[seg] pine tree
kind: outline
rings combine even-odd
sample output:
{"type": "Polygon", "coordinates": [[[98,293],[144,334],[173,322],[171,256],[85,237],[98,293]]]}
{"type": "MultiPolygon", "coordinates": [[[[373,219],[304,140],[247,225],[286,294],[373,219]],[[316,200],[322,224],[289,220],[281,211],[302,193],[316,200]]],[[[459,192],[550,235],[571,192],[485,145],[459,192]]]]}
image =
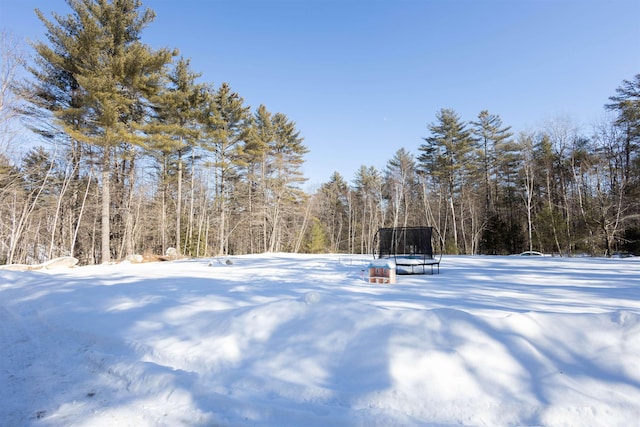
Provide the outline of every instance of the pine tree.
{"type": "Polygon", "coordinates": [[[247,199],[249,206],[249,222],[250,246],[258,248],[262,251],[268,251],[269,232],[267,200],[268,196],[267,177],[269,172],[268,163],[269,148],[273,143],[275,136],[272,113],[267,110],[266,106],[260,105],[255,112],[251,124],[249,134],[245,148],[246,173],[247,185],[247,199]]]}
{"type": "MultiPolygon", "coordinates": [[[[436,121],[428,126],[431,135],[424,138],[425,143],[418,148],[423,153],[418,156],[419,168],[423,171],[440,186],[442,196],[448,203],[451,216],[451,224],[454,241],[454,252],[459,252],[458,229],[458,223],[460,219],[460,199],[464,184],[468,182],[468,178],[477,167],[472,156],[476,147],[476,144],[465,124],[454,110],[448,109],[441,109],[436,116],[436,121]]],[[[445,230],[449,227],[438,226],[440,230],[445,230]]]]}
{"type": "Polygon", "coordinates": [[[246,170],[249,187],[252,227],[258,230],[255,237],[261,239],[255,243],[263,251],[274,251],[286,248],[294,251],[301,247],[305,229],[299,230],[297,237],[291,223],[300,211],[304,212],[301,227],[305,228],[308,222],[310,206],[306,210],[307,196],[298,186],[306,180],[300,170],[307,150],[294,122],[290,121],[287,116],[281,113],[271,114],[264,105],[260,105],[253,116],[246,142],[243,148],[242,165],[246,170]]]}
{"type": "Polygon", "coordinates": [[[156,93],[161,82],[165,65],[169,62],[173,53],[165,49],[155,51],[140,42],[141,31],[154,19],[154,13],[149,9],[140,12],[142,4],[140,0],[66,0],[73,13],[66,16],[54,14],[54,22],[46,19],[40,10],[35,12],[47,28],[50,45],[40,42],[34,46],[38,55],[38,66],[33,71],[34,76],[42,84],[34,86],[47,92],[34,94],[46,102],[40,104],[54,113],[57,122],[71,139],[92,145],[102,151],[101,167],[102,171],[101,257],[103,264],[111,260],[110,238],[111,170],[116,147],[120,145],[143,145],[144,141],[140,129],[148,112],[148,100],[156,93]]]}
{"type": "Polygon", "coordinates": [[[251,119],[250,108],[244,105],[244,100],[236,93],[232,91],[228,84],[223,83],[217,91],[210,89],[203,121],[205,135],[204,148],[214,156],[212,164],[214,169],[216,214],[218,218],[218,232],[217,251],[219,255],[227,253],[228,243],[228,223],[230,214],[231,198],[234,190],[233,185],[238,179],[239,166],[244,165],[244,145],[249,137],[251,119]]]}
{"type": "MultiPolygon", "coordinates": [[[[293,230],[287,230],[287,222],[295,216],[304,205],[306,198],[304,193],[299,186],[306,181],[302,173],[301,168],[304,162],[304,156],[308,151],[299,132],[296,128],[295,122],[289,120],[284,113],[275,113],[272,119],[274,138],[269,146],[268,153],[268,173],[266,177],[268,185],[268,204],[270,211],[270,234],[268,250],[273,251],[281,250],[284,242],[285,232],[293,230]]],[[[286,243],[291,247],[292,238],[286,243]]]]}
{"type": "Polygon", "coordinates": [[[469,131],[456,112],[450,109],[442,109],[436,116],[436,121],[428,126],[431,135],[424,138],[425,143],[418,148],[422,153],[417,157],[421,167],[435,179],[445,185],[449,195],[453,195],[459,187],[464,176],[465,168],[469,168],[469,156],[474,147],[474,142],[469,131]]]}
{"type": "MultiPolygon", "coordinates": [[[[478,121],[472,123],[472,132],[479,145],[479,163],[481,175],[478,179],[477,186],[484,198],[481,232],[482,236],[480,245],[483,252],[492,254],[506,252],[503,248],[503,232],[508,229],[507,220],[502,213],[497,210],[502,204],[499,199],[501,189],[506,189],[504,184],[501,180],[506,165],[511,157],[511,136],[510,127],[503,127],[502,121],[499,116],[484,110],[478,116],[478,121]]],[[[506,201],[513,199],[507,195],[506,201]]],[[[506,209],[510,214],[514,209],[506,209]]]]}
{"type": "Polygon", "coordinates": [[[322,225],[322,229],[326,230],[329,240],[329,250],[334,253],[345,251],[344,245],[347,241],[346,231],[348,227],[348,217],[349,203],[348,196],[349,188],[344,178],[338,172],[334,172],[327,183],[323,184],[318,191],[318,215],[322,225]]]}
{"type": "Polygon", "coordinates": [[[327,238],[326,233],[321,223],[318,219],[314,219],[311,226],[307,240],[307,243],[305,247],[305,252],[314,254],[323,253],[327,251],[327,238]]]}
{"type": "Polygon", "coordinates": [[[482,110],[478,116],[478,121],[470,123],[473,125],[472,132],[480,145],[480,154],[479,161],[481,162],[483,175],[485,202],[485,208],[487,215],[495,209],[496,189],[498,182],[498,160],[501,156],[501,149],[508,141],[512,134],[509,127],[503,127],[502,121],[498,115],[491,114],[486,110],[482,110]]]}
{"type": "MultiPolygon", "coordinates": [[[[153,98],[155,118],[148,130],[152,136],[150,147],[160,155],[161,179],[163,188],[162,195],[162,205],[163,218],[165,214],[166,187],[171,168],[177,169],[177,188],[175,222],[175,249],[181,254],[181,240],[182,228],[181,224],[182,208],[182,190],[184,171],[184,157],[189,153],[193,153],[200,135],[198,122],[205,104],[205,85],[195,83],[201,75],[190,70],[190,61],[181,57],[168,77],[168,84],[158,95],[153,98]]],[[[191,198],[190,216],[188,238],[191,238],[193,211],[194,174],[192,169],[191,198]]],[[[164,223],[161,227],[164,236],[164,223]]]]}
{"type": "MultiPolygon", "coordinates": [[[[624,80],[621,86],[616,89],[617,95],[608,98],[613,102],[604,106],[608,109],[617,113],[616,124],[623,132],[623,166],[625,182],[629,181],[633,173],[634,162],[640,163],[638,152],[640,145],[640,74],[637,74],[633,80],[624,80]]],[[[637,164],[636,175],[640,169],[637,164]]]]}
{"type": "Polygon", "coordinates": [[[603,188],[608,189],[605,194],[599,186],[598,191],[600,210],[598,221],[604,235],[606,252],[609,256],[615,248],[616,241],[624,241],[626,246],[631,248],[640,246],[635,236],[640,235],[640,177],[640,74],[636,74],[632,80],[624,80],[616,90],[616,95],[609,98],[611,103],[605,105],[606,110],[613,111],[616,115],[612,128],[601,133],[600,138],[602,145],[600,149],[602,158],[608,165],[608,181],[603,188]]]}

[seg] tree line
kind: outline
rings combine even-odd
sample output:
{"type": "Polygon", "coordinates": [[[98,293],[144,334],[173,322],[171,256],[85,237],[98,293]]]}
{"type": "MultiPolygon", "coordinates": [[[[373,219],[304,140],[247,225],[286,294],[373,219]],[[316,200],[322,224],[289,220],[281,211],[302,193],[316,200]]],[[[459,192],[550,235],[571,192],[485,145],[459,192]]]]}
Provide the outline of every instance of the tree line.
{"type": "Polygon", "coordinates": [[[542,130],[514,134],[497,115],[482,110],[475,120],[463,121],[453,109],[440,109],[415,155],[404,148],[400,149],[381,171],[362,166],[356,175],[353,186],[349,186],[338,172],[313,196],[319,207],[317,235],[322,239],[324,230],[331,251],[372,252],[375,232],[381,226],[433,225],[445,254],[508,254],[531,250],[562,255],[612,255],[616,253],[640,254],[640,110],[640,74],[630,81],[625,80],[606,106],[614,115],[595,125],[590,136],[583,135],[567,119],[549,122],[542,130]]]}
{"type": "Polygon", "coordinates": [[[533,250],[563,254],[612,254],[616,251],[640,252],[639,202],[640,76],[624,81],[606,106],[613,116],[594,127],[592,135],[584,136],[562,121],[535,132],[514,134],[498,115],[483,110],[474,121],[463,121],[453,109],[440,109],[414,154],[402,147],[382,170],[362,165],[350,185],[337,171],[311,195],[301,189],[306,180],[301,171],[307,149],[295,123],[284,114],[271,112],[263,104],[254,110],[227,84],[199,83],[200,75],[174,49],[152,49],[142,42],[142,30],[153,21],[154,13],[138,0],[66,0],[72,13],[48,18],[36,10],[47,31],[47,41],[33,42],[34,58],[29,61],[15,50],[17,43],[3,33],[0,117],[2,152],[0,156],[0,263],[37,262],[65,255],[76,256],[84,265],[122,260],[133,254],[164,255],[170,247],[183,256],[205,256],[279,251],[372,253],[374,233],[383,226],[433,225],[446,254],[502,254],[533,250]],[[12,158],[10,149],[16,142],[15,121],[19,117],[44,143],[12,158]],[[23,81],[16,78],[18,67],[25,66],[30,77],[23,81]]]}

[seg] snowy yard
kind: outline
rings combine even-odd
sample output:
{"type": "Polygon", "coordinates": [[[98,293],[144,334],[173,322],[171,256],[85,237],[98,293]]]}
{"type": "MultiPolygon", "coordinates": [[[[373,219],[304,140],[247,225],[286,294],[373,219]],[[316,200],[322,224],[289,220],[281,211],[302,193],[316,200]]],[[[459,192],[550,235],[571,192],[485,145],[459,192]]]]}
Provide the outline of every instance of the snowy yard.
{"type": "Polygon", "coordinates": [[[141,264],[126,264],[24,272],[0,270],[0,425],[5,426],[533,426],[632,426],[640,420],[640,259],[610,259],[531,257],[443,257],[440,275],[399,276],[396,285],[368,284],[364,279],[368,256],[266,254],[231,258],[232,265],[213,259],[141,264]]]}

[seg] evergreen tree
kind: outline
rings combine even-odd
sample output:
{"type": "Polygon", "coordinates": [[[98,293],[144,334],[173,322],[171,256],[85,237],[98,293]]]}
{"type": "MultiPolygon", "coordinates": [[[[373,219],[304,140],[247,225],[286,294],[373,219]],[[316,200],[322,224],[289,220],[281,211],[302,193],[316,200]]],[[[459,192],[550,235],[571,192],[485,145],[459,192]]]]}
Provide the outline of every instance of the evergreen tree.
{"type": "MultiPolygon", "coordinates": [[[[270,209],[270,228],[269,251],[281,250],[285,232],[292,232],[286,228],[288,222],[303,206],[306,198],[299,186],[306,181],[302,173],[301,168],[304,162],[304,156],[308,151],[299,132],[296,128],[295,122],[289,120],[284,113],[275,113],[272,119],[274,137],[268,149],[269,162],[267,179],[268,193],[267,203],[270,209]]],[[[290,247],[293,240],[291,235],[287,242],[290,247]]]]}
{"type": "Polygon", "coordinates": [[[494,205],[496,197],[498,178],[498,160],[501,156],[502,147],[507,143],[512,134],[509,127],[503,127],[501,118],[497,115],[491,114],[486,110],[482,110],[478,116],[478,121],[470,123],[473,125],[472,133],[476,138],[480,146],[480,152],[479,161],[482,167],[484,186],[485,208],[487,215],[495,209],[494,205]]]}
{"type": "MultiPolygon", "coordinates": [[[[638,218],[640,211],[640,85],[640,74],[636,74],[632,80],[624,80],[621,86],[615,90],[617,95],[610,97],[611,103],[606,105],[607,109],[615,112],[617,116],[615,123],[620,131],[620,148],[618,149],[622,167],[622,178],[620,182],[620,224],[623,231],[625,246],[635,252],[640,247],[640,243],[637,237],[640,233],[640,222],[638,218]]],[[[613,240],[610,236],[607,241],[613,240]]],[[[606,233],[610,235],[616,233],[606,233]]]]}
{"type": "Polygon", "coordinates": [[[269,150],[275,138],[275,132],[272,113],[267,110],[266,106],[260,105],[255,112],[252,120],[248,139],[245,148],[246,173],[247,185],[247,200],[248,204],[250,244],[251,248],[257,247],[261,251],[268,251],[269,233],[269,210],[266,202],[268,197],[267,177],[269,172],[268,163],[269,150]]]}
{"type": "MultiPolygon", "coordinates": [[[[201,75],[190,70],[190,61],[181,57],[168,77],[168,84],[158,95],[153,98],[155,115],[155,119],[147,131],[152,135],[151,146],[160,156],[160,160],[162,191],[162,206],[163,218],[165,214],[166,187],[171,168],[177,169],[176,174],[177,186],[175,224],[175,249],[181,254],[181,246],[182,188],[184,172],[184,156],[194,152],[199,136],[198,120],[202,114],[205,98],[203,85],[195,83],[201,75]]],[[[192,231],[191,222],[193,215],[193,197],[191,197],[191,206],[189,218],[189,231],[192,231]]],[[[192,183],[191,187],[193,196],[194,179],[195,175],[191,170],[192,183]]],[[[161,228],[163,235],[166,225],[162,224],[161,228]]],[[[163,246],[163,252],[167,249],[163,246]]]]}
{"type": "MultiPolygon", "coordinates": [[[[461,197],[464,184],[468,182],[468,178],[477,168],[472,155],[476,146],[475,142],[465,124],[454,110],[448,109],[441,109],[436,116],[436,121],[428,126],[430,135],[424,139],[425,143],[418,148],[421,153],[418,158],[420,168],[432,179],[439,184],[442,197],[447,201],[451,220],[450,225],[454,242],[454,249],[456,253],[460,250],[458,226],[462,224],[460,195],[461,197]]],[[[439,226],[440,230],[448,230],[449,226],[439,226]]],[[[448,214],[443,216],[448,219],[448,214]]]]}
{"type": "Polygon", "coordinates": [[[465,169],[469,167],[469,157],[474,147],[474,142],[469,131],[456,112],[450,109],[441,109],[436,116],[436,121],[428,126],[431,135],[424,138],[425,143],[418,148],[422,153],[417,157],[421,167],[431,176],[445,186],[445,188],[451,197],[459,188],[466,173],[465,169]]]}
{"type": "MultiPolygon", "coordinates": [[[[473,125],[472,132],[479,145],[479,163],[481,167],[482,178],[477,180],[483,185],[477,185],[484,198],[483,204],[481,250],[486,253],[503,253],[504,231],[511,229],[507,224],[507,219],[498,209],[499,205],[504,207],[504,203],[499,203],[500,190],[509,188],[507,183],[501,182],[502,173],[506,171],[507,175],[506,179],[509,180],[509,174],[507,166],[512,154],[509,148],[512,134],[509,127],[503,127],[502,121],[499,116],[484,110],[478,115],[478,121],[470,123],[473,125]]],[[[512,194],[507,193],[505,202],[514,200],[512,194]]],[[[513,206],[506,209],[509,214],[513,213],[513,206]]]]}
{"type": "Polygon", "coordinates": [[[318,215],[325,231],[326,229],[329,239],[329,250],[334,253],[346,251],[346,246],[348,239],[347,231],[349,218],[348,216],[349,204],[348,196],[349,188],[346,181],[338,172],[334,172],[331,176],[328,182],[322,185],[318,192],[319,201],[318,206],[318,215]]]}
{"type": "Polygon", "coordinates": [[[34,86],[46,92],[34,94],[43,102],[39,103],[54,113],[57,122],[71,139],[84,142],[101,150],[102,184],[101,257],[103,263],[111,261],[110,205],[111,201],[110,185],[114,150],[120,144],[140,145],[144,143],[140,130],[148,111],[148,101],[157,91],[161,83],[165,65],[169,62],[173,53],[165,49],[155,51],[140,42],[141,31],[154,19],[154,13],[149,9],[140,12],[142,4],[140,0],[66,0],[73,13],[66,16],[54,15],[54,21],[47,20],[39,10],[35,12],[47,28],[50,45],[40,42],[34,46],[38,55],[38,67],[33,69],[34,76],[42,84],[34,86]]]}
{"type": "Polygon", "coordinates": [[[638,150],[640,146],[640,74],[637,74],[633,80],[624,80],[621,86],[616,89],[617,95],[610,97],[611,103],[604,106],[609,110],[613,111],[617,114],[616,125],[623,131],[623,175],[626,183],[633,177],[637,178],[640,174],[640,160],[638,156],[638,150]]]}
{"type": "Polygon", "coordinates": [[[219,255],[228,253],[228,224],[230,213],[231,199],[234,188],[234,184],[239,178],[238,173],[239,167],[245,163],[244,150],[244,144],[249,138],[251,117],[250,108],[244,105],[244,100],[237,93],[233,92],[228,84],[223,83],[218,90],[214,92],[210,89],[203,122],[205,134],[204,148],[210,152],[213,156],[216,214],[218,218],[217,251],[219,255]]]}
{"type": "Polygon", "coordinates": [[[312,222],[307,241],[305,248],[305,252],[314,254],[323,253],[327,251],[327,239],[326,234],[320,221],[316,217],[312,222]]]}

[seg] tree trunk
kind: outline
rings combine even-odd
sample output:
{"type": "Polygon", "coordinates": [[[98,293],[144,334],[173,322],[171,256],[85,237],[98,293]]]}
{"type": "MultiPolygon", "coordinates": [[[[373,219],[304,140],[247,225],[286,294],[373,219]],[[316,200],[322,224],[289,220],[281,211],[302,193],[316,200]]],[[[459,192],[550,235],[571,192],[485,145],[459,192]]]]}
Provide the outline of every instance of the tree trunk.
{"type": "Polygon", "coordinates": [[[101,263],[108,263],[111,261],[110,250],[110,148],[105,146],[104,151],[102,168],[102,193],[101,216],[101,263]]]}
{"type": "MultiPolygon", "coordinates": [[[[188,241],[191,248],[192,248],[193,242],[192,244],[194,226],[193,225],[194,221],[195,189],[195,156],[193,148],[192,150],[191,169],[190,192],[190,207],[188,223],[188,241]]],[[[199,246],[199,240],[198,242],[198,248],[199,246]]],[[[191,252],[190,248],[189,251],[191,252]]],[[[192,253],[189,254],[192,255],[192,253]]]]}
{"type": "Polygon", "coordinates": [[[178,178],[177,187],[178,185],[177,194],[176,221],[176,251],[177,255],[181,255],[181,213],[182,205],[181,207],[182,197],[182,160],[181,155],[178,159],[178,178]]]}
{"type": "Polygon", "coordinates": [[[459,254],[458,238],[457,227],[457,221],[455,207],[453,199],[453,197],[450,197],[449,199],[451,211],[452,213],[452,219],[453,233],[455,249],[455,255],[459,254]]]}

